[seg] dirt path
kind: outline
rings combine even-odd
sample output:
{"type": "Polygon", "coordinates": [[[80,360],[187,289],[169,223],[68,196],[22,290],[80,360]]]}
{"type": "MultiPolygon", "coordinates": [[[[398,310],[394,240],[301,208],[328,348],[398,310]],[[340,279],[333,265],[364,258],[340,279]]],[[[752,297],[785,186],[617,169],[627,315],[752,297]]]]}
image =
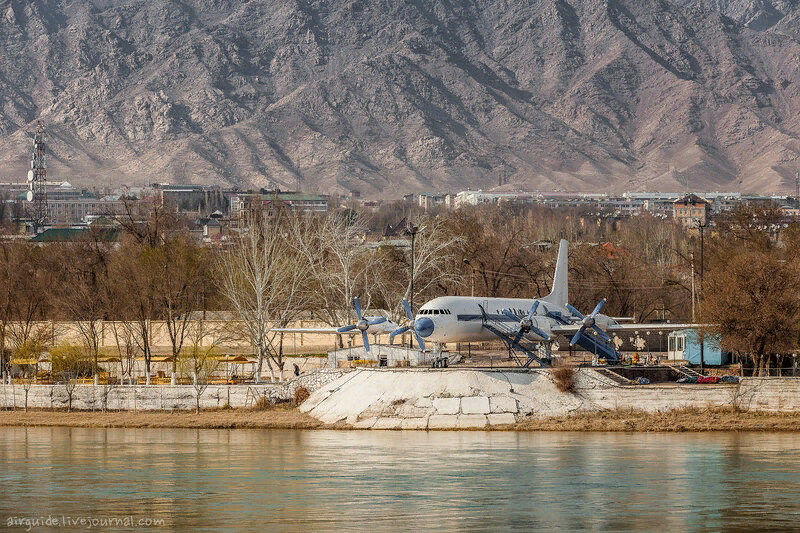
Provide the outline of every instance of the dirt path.
{"type": "MultiPolygon", "coordinates": [[[[800,431],[800,413],[739,412],[731,409],[692,409],[688,408],[654,413],[623,409],[525,420],[512,425],[492,427],[493,430],[538,431],[585,431],[664,432],[751,431],[800,431]]],[[[253,410],[241,409],[206,411],[196,415],[192,412],[74,412],[70,413],[53,411],[4,411],[0,417],[0,426],[10,426],[152,428],[191,428],[214,429],[249,428],[262,429],[351,429],[344,424],[327,425],[292,408],[277,408],[268,410],[253,410]]]]}

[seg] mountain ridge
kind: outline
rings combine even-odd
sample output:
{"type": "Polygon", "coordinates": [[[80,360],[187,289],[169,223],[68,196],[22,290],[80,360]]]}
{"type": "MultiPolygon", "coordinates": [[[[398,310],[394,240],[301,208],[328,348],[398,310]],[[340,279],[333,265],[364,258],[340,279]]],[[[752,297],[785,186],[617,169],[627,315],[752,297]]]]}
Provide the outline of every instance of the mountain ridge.
{"type": "Polygon", "coordinates": [[[277,1],[211,0],[169,1],[0,0],[0,179],[22,180],[30,158],[29,130],[41,119],[50,131],[50,177],[88,186],[149,182],[192,182],[245,188],[273,186],[317,192],[360,191],[363,197],[393,198],[407,192],[502,188],[592,191],[714,189],[762,192],[791,191],[797,169],[800,47],[792,26],[798,11],[790,2],[581,0],[506,1],[484,0],[393,2],[382,0],[277,1]]]}

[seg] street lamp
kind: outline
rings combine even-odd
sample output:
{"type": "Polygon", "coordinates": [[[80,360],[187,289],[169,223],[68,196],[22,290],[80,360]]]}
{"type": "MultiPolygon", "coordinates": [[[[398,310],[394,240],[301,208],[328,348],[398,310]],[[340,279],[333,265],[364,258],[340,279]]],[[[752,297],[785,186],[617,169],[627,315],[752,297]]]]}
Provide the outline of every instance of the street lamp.
{"type": "Polygon", "coordinates": [[[406,229],[407,233],[411,235],[411,271],[410,294],[410,308],[413,317],[414,315],[414,279],[415,257],[415,236],[420,231],[420,227],[409,222],[406,229]]]}
{"type": "Polygon", "coordinates": [[[463,260],[464,264],[470,266],[471,270],[471,297],[474,297],[474,267],[473,267],[468,259],[464,258],[463,260]]]}

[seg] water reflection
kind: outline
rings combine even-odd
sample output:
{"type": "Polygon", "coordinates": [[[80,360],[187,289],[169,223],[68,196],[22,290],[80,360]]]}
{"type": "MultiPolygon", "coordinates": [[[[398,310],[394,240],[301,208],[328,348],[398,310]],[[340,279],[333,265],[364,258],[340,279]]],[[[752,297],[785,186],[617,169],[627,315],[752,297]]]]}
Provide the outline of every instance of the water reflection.
{"type": "Polygon", "coordinates": [[[69,516],[159,518],[166,524],[158,531],[367,531],[719,531],[786,530],[797,528],[800,488],[800,436],[793,434],[618,434],[554,433],[269,431],[251,430],[3,428],[0,434],[0,519],[4,528],[8,517],[69,516]]]}

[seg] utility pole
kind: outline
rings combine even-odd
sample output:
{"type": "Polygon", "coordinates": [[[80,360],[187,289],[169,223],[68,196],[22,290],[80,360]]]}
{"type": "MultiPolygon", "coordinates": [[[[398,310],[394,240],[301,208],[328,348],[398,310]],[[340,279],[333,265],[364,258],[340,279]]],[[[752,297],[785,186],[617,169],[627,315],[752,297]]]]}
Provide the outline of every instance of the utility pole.
{"type": "Polygon", "coordinates": [[[691,302],[692,322],[695,323],[695,277],[694,260],[693,253],[690,253],[691,269],[691,302]]]}
{"type": "MultiPolygon", "coordinates": [[[[412,320],[416,317],[414,310],[414,281],[415,259],[415,237],[419,230],[419,227],[408,221],[406,232],[411,235],[411,268],[410,291],[410,299],[409,303],[410,307],[412,320]]],[[[414,337],[412,334],[409,345],[413,347],[413,341],[414,337]]]]}
{"type": "Polygon", "coordinates": [[[474,297],[474,266],[472,266],[469,260],[465,258],[463,260],[464,264],[470,266],[471,270],[471,297],[474,297]]]}
{"type": "Polygon", "coordinates": [[[800,208],[800,171],[796,171],[795,184],[795,206],[796,208],[800,208]]]}
{"type": "MultiPolygon", "coordinates": [[[[704,281],[704,228],[708,226],[698,221],[698,227],[700,231],[701,243],[701,254],[700,277],[700,298],[702,299],[703,295],[704,281]]],[[[701,374],[704,374],[704,333],[698,331],[699,335],[698,335],[700,342],[700,368],[701,374]]],[[[694,320],[694,312],[693,314],[693,322],[694,320]]]]}

